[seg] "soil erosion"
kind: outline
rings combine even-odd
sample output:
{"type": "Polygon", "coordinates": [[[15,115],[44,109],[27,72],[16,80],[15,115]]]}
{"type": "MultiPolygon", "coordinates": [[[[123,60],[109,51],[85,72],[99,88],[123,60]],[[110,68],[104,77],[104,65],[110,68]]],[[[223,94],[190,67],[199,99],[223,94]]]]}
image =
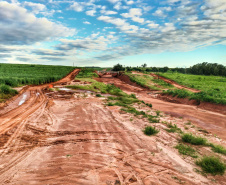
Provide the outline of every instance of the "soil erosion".
{"type": "MultiPolygon", "coordinates": [[[[149,124],[146,120],[134,117],[131,121],[131,115],[120,111],[120,107],[116,106],[109,107],[104,104],[105,97],[98,98],[92,92],[72,91],[62,88],[61,90],[54,92],[47,90],[48,85],[28,87],[26,91],[0,111],[0,184],[94,184],[110,184],[114,185],[125,184],[136,184],[140,185],[147,184],[212,184],[213,182],[208,178],[194,171],[195,165],[191,162],[190,158],[183,158],[174,147],[177,143],[178,139],[170,133],[166,132],[161,124],[156,124],[157,128],[162,129],[160,133],[156,136],[150,137],[143,134],[143,128],[149,124]]],[[[162,101],[154,98],[141,88],[129,85],[116,78],[106,76],[96,79],[107,83],[113,83],[128,93],[135,93],[139,99],[152,103],[154,108],[169,113],[160,118],[163,120],[172,121],[180,125],[184,124],[184,120],[180,119],[177,115],[184,117],[213,132],[225,139],[225,116],[214,112],[199,110],[192,106],[180,105],[162,101]],[[175,114],[177,117],[173,117],[168,114],[175,114]]],[[[63,86],[67,84],[81,83],[72,80],[80,70],[75,70],[67,76],[52,85],[57,86],[63,86]]],[[[216,178],[220,184],[225,184],[225,176],[216,178]]],[[[155,112],[151,108],[149,111],[155,112]]]]}

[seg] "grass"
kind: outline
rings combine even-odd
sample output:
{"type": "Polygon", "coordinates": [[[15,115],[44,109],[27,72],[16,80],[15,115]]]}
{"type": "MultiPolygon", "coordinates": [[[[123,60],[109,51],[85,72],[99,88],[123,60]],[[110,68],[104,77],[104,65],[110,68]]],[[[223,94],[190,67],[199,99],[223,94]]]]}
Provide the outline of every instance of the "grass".
{"type": "Polygon", "coordinates": [[[179,144],[174,148],[178,149],[178,152],[183,155],[191,156],[191,157],[195,158],[199,157],[196,155],[196,150],[190,146],[182,144],[179,144]]]}
{"type": "Polygon", "coordinates": [[[183,90],[170,90],[167,92],[164,92],[175,96],[182,97],[182,98],[186,97],[197,100],[197,101],[210,102],[218,104],[226,104],[226,77],[214,76],[195,75],[178,73],[172,73],[169,72],[165,73],[160,73],[160,75],[173,80],[182,85],[200,90],[202,91],[199,93],[192,93],[182,89],[183,90]]]}
{"type": "Polygon", "coordinates": [[[0,86],[0,102],[4,102],[5,100],[10,98],[17,94],[18,94],[18,92],[10,87],[10,86],[4,84],[0,86]]]}
{"type": "Polygon", "coordinates": [[[92,83],[89,85],[79,85],[67,86],[68,88],[77,89],[87,90],[99,93],[110,94],[118,96],[126,96],[127,94],[122,91],[122,90],[115,86],[110,84],[107,84],[107,85],[103,83],[99,82],[96,81],[96,80],[88,78],[79,78],[80,81],[87,81],[92,83]]]}
{"type": "Polygon", "coordinates": [[[202,168],[203,172],[212,174],[213,175],[223,175],[225,171],[226,167],[224,163],[220,161],[220,159],[216,157],[212,156],[204,156],[203,158],[197,161],[196,160],[196,164],[202,168]]]}
{"type": "Polygon", "coordinates": [[[143,133],[149,136],[154,135],[158,133],[159,133],[159,129],[158,131],[155,127],[149,126],[145,127],[145,128],[143,132],[145,132],[143,133]]]}
{"type": "Polygon", "coordinates": [[[100,94],[96,94],[96,97],[102,97],[102,95],[100,94]]]}
{"type": "Polygon", "coordinates": [[[161,88],[155,86],[154,82],[153,84],[154,77],[147,75],[140,75],[129,73],[125,73],[128,77],[129,75],[130,80],[135,83],[145,88],[148,88],[154,90],[161,90],[161,88]]]}
{"type": "Polygon", "coordinates": [[[13,87],[24,85],[32,84],[36,85],[53,82],[58,80],[64,77],[65,76],[74,69],[73,67],[63,66],[59,66],[39,65],[35,65],[15,64],[0,64],[0,84],[4,84],[13,87]]]}
{"type": "Polygon", "coordinates": [[[194,136],[191,134],[185,133],[187,134],[183,134],[182,137],[182,141],[188,143],[195,145],[205,145],[207,144],[207,140],[204,138],[196,136],[194,136]]]}
{"type": "Polygon", "coordinates": [[[98,77],[98,76],[95,72],[94,74],[94,69],[90,68],[83,68],[76,77],[77,78],[89,78],[98,77]]]}
{"type": "Polygon", "coordinates": [[[212,151],[217,152],[215,153],[219,153],[225,155],[226,155],[226,150],[223,146],[219,145],[215,145],[211,143],[210,145],[212,149],[212,151]]]}
{"type": "Polygon", "coordinates": [[[174,125],[171,123],[167,123],[167,127],[170,129],[165,129],[167,132],[172,133],[176,133],[174,132],[181,133],[182,133],[182,130],[180,128],[179,129],[175,123],[174,125]]]}

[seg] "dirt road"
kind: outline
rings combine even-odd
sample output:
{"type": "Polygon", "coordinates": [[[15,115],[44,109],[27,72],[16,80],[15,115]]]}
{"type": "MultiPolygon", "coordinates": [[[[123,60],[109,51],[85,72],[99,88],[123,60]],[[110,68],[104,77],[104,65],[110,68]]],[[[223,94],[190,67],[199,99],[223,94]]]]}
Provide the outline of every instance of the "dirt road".
{"type": "Polygon", "coordinates": [[[132,86],[124,82],[117,78],[114,78],[109,75],[96,80],[106,83],[111,83],[119,87],[124,91],[130,94],[135,93],[139,99],[143,100],[148,103],[151,103],[155,109],[159,110],[177,117],[182,117],[186,119],[190,120],[195,123],[202,128],[207,130],[212,133],[218,135],[221,139],[226,139],[226,134],[225,136],[226,128],[226,115],[205,110],[201,109],[198,109],[196,106],[179,104],[167,102],[155,98],[150,94],[148,94],[152,92],[141,88],[132,86]]]}
{"type": "MultiPolygon", "coordinates": [[[[9,104],[12,108],[6,112],[2,111],[0,119],[0,184],[14,184],[18,185],[29,184],[83,184],[88,185],[105,184],[109,185],[130,184],[146,185],[153,184],[212,184],[212,181],[194,171],[195,165],[189,158],[183,158],[174,147],[178,142],[178,138],[164,130],[165,128],[160,124],[156,124],[157,128],[161,129],[161,133],[156,136],[150,137],[143,134],[142,129],[149,124],[146,120],[134,117],[132,122],[130,114],[122,114],[119,107],[115,106],[107,108],[103,102],[104,98],[98,98],[94,95],[78,92],[76,93],[54,92],[56,96],[51,95],[49,91],[43,91],[46,85],[42,86],[27,88],[30,94],[25,102],[21,106],[14,108],[15,103],[9,104]]],[[[157,109],[165,107],[159,102],[153,102],[155,99],[150,98],[142,89],[125,84],[118,79],[114,78],[101,78],[101,80],[107,83],[113,83],[129,93],[134,92],[140,97],[144,95],[144,99],[151,102],[157,109]]],[[[56,84],[70,82],[79,71],[76,70],[56,84]]],[[[162,118],[182,125],[183,121],[180,119],[167,116],[162,118]]],[[[218,178],[220,184],[225,184],[225,176],[218,178]]],[[[169,107],[173,112],[172,105],[168,103],[169,107]]],[[[213,116],[212,112],[209,116],[213,116]]]]}

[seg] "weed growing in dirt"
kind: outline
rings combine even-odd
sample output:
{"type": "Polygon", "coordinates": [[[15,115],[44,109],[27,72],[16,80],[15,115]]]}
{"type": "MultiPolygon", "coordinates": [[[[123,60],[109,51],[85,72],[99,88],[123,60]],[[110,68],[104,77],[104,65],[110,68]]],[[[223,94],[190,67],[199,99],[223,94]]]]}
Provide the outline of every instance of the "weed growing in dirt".
{"type": "Polygon", "coordinates": [[[212,156],[204,156],[203,158],[197,161],[196,160],[196,164],[202,168],[203,172],[212,174],[213,175],[223,175],[225,171],[226,167],[226,165],[222,162],[221,162],[219,158],[212,156]]]}
{"type": "Polygon", "coordinates": [[[158,133],[159,133],[159,129],[158,131],[155,127],[149,126],[145,127],[145,128],[143,132],[147,135],[150,136],[150,135],[154,135],[158,133]]]}
{"type": "Polygon", "coordinates": [[[102,97],[102,95],[100,94],[96,94],[96,97],[102,97]]]}
{"type": "Polygon", "coordinates": [[[207,144],[207,140],[204,138],[196,136],[194,136],[191,134],[185,133],[187,134],[183,134],[182,137],[182,141],[187,142],[185,143],[189,143],[195,145],[205,145],[207,144]]]}
{"type": "Polygon", "coordinates": [[[190,146],[182,144],[179,144],[174,148],[178,149],[179,153],[185,155],[191,156],[191,157],[195,158],[199,157],[196,155],[196,153],[195,149],[190,146]]]}
{"type": "Polygon", "coordinates": [[[2,102],[6,100],[4,99],[8,99],[17,94],[18,94],[18,92],[10,87],[11,86],[5,85],[4,84],[0,86],[0,102],[2,102]]]}
{"type": "Polygon", "coordinates": [[[148,120],[150,123],[159,123],[160,122],[159,118],[158,120],[156,116],[148,115],[147,114],[148,120]]]}
{"type": "Polygon", "coordinates": [[[226,155],[226,150],[223,146],[219,145],[215,145],[211,143],[210,146],[212,148],[212,152],[213,151],[217,153],[220,153],[224,155],[226,155]]]}
{"type": "Polygon", "coordinates": [[[90,68],[83,68],[76,77],[77,78],[87,78],[98,77],[98,76],[95,72],[94,74],[94,69],[90,68]]]}
{"type": "Polygon", "coordinates": [[[173,125],[172,123],[168,123],[167,126],[169,129],[164,129],[168,132],[172,133],[179,132],[177,133],[182,133],[182,130],[179,128],[178,128],[176,124],[173,125]]]}
{"type": "Polygon", "coordinates": [[[158,111],[155,111],[157,116],[160,116],[161,111],[157,110],[158,111]]]}
{"type": "Polygon", "coordinates": [[[125,108],[122,108],[121,110],[135,115],[136,116],[141,115],[145,115],[145,112],[143,111],[139,111],[137,110],[133,107],[129,107],[125,108]]]}
{"type": "Polygon", "coordinates": [[[191,125],[191,122],[189,121],[184,124],[186,125],[191,125]]]}

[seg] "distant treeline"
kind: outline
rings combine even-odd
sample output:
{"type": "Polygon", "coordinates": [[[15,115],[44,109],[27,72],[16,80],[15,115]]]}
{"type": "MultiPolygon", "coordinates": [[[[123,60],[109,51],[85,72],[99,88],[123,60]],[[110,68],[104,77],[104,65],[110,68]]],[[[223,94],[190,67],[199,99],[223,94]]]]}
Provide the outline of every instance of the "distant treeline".
{"type": "Polygon", "coordinates": [[[192,66],[188,68],[178,68],[160,67],[147,67],[146,63],[141,66],[133,67],[126,66],[128,67],[123,66],[120,64],[115,65],[112,70],[115,71],[131,71],[150,72],[165,72],[169,71],[176,72],[192,74],[199,75],[209,75],[222,76],[226,76],[226,66],[219,64],[215,63],[211,63],[203,62],[204,63],[197,64],[192,66]]]}

